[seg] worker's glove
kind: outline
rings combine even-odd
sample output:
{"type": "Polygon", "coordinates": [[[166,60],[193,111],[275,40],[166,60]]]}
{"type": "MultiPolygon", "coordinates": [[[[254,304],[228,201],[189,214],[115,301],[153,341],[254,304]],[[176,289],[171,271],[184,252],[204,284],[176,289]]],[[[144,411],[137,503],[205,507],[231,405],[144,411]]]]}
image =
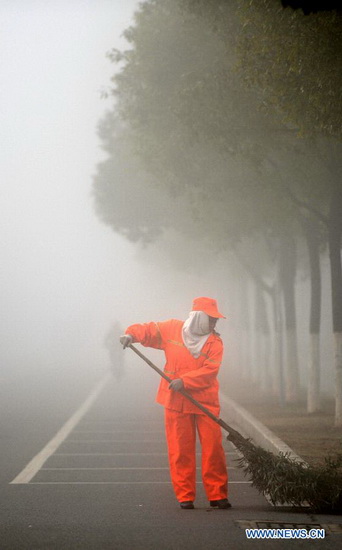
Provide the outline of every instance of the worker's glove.
{"type": "Polygon", "coordinates": [[[181,391],[184,387],[184,385],[182,379],[178,378],[179,379],[174,379],[169,385],[169,389],[171,389],[175,391],[181,391]]]}
{"type": "Polygon", "coordinates": [[[120,343],[122,344],[123,348],[124,349],[129,346],[132,342],[133,341],[133,337],[131,335],[127,334],[120,336],[120,343]]]}

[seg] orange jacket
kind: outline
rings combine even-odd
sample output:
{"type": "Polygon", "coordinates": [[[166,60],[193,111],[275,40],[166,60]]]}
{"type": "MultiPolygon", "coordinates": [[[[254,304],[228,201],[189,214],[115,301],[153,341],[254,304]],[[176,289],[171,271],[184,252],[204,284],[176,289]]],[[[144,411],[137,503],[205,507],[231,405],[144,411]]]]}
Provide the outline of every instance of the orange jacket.
{"type": "MultiPolygon", "coordinates": [[[[223,351],[223,342],[217,333],[213,332],[209,337],[202,349],[201,354],[197,359],[193,357],[185,346],[182,339],[182,329],[184,322],[180,320],[172,319],[167,321],[155,323],[136,324],[129,326],[126,330],[126,334],[130,334],[133,338],[133,342],[138,342],[145,346],[163,350],[166,357],[164,372],[172,379],[181,378],[186,391],[215,414],[219,415],[219,402],[218,393],[219,387],[217,376],[222,359],[223,351]]],[[[203,414],[198,408],[178,392],[168,389],[169,383],[162,378],[158,390],[156,401],[168,408],[181,412],[203,414]]]]}

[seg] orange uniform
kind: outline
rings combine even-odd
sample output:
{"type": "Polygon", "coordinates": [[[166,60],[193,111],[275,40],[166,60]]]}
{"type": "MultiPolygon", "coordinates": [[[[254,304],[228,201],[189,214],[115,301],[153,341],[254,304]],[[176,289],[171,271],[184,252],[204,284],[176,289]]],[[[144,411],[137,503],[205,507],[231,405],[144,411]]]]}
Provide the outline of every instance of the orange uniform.
{"type": "MultiPolygon", "coordinates": [[[[165,406],[165,423],[171,476],[177,499],[181,502],[194,500],[196,492],[196,427],[202,447],[202,479],[208,500],[217,500],[227,498],[227,484],[228,478],[224,451],[222,445],[222,435],[220,427],[180,393],[169,389],[167,381],[162,378],[158,390],[156,401],[165,406]]],[[[183,342],[182,335],[183,321],[172,319],[162,322],[130,325],[125,332],[133,337],[133,342],[138,342],[145,346],[163,350],[166,357],[164,372],[172,379],[180,378],[183,382],[185,390],[214,414],[219,415],[218,383],[217,377],[223,354],[223,342],[216,332],[210,334],[197,359],[193,357],[183,342]]]]}

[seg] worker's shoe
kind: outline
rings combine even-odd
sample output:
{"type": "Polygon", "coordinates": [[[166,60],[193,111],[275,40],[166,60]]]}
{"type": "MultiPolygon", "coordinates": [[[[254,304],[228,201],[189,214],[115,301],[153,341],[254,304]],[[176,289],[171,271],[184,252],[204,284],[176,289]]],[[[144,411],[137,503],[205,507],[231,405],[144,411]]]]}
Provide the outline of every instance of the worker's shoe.
{"type": "Polygon", "coordinates": [[[185,502],[180,502],[180,507],[183,509],[194,509],[194,506],[193,501],[183,501],[185,502]]]}
{"type": "Polygon", "coordinates": [[[221,499],[219,500],[210,500],[210,506],[212,507],[216,507],[220,509],[227,509],[232,507],[232,506],[228,500],[229,499],[221,499]]]}

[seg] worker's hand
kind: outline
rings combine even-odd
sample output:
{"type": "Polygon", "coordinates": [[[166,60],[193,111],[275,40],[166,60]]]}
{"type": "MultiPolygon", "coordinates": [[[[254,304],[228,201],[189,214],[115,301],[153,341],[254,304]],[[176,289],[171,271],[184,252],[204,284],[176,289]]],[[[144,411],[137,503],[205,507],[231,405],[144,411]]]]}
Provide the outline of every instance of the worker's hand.
{"type": "Polygon", "coordinates": [[[133,341],[133,337],[131,335],[127,334],[120,336],[120,343],[122,344],[123,348],[124,349],[129,346],[132,342],[133,341]]]}
{"type": "Polygon", "coordinates": [[[171,389],[175,391],[181,391],[184,387],[184,385],[182,379],[178,378],[179,379],[174,379],[169,385],[169,389],[171,389]]]}

